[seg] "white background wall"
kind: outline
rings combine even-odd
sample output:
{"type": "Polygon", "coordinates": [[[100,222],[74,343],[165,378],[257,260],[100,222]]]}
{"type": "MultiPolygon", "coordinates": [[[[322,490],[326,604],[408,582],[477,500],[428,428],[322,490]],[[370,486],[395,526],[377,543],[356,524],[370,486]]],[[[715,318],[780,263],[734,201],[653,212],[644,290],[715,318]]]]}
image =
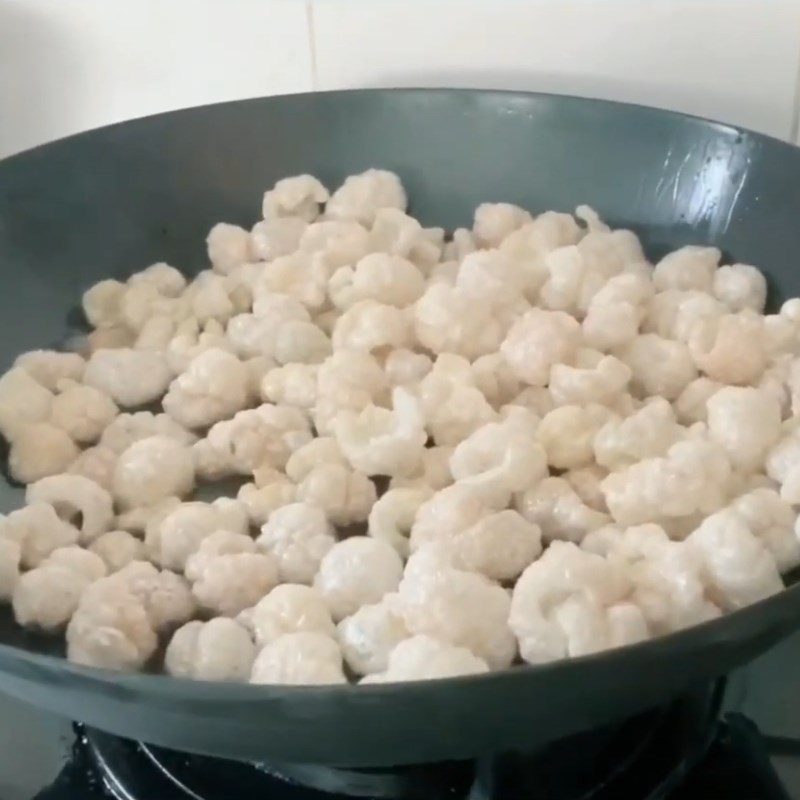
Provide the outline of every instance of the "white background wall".
{"type": "Polygon", "coordinates": [[[797,139],[800,60],[800,0],[387,0],[0,0],[0,156],[84,129],[178,107],[267,94],[362,86],[447,85],[532,89],[622,99],[691,112],[736,123],[788,139],[797,139]]]}

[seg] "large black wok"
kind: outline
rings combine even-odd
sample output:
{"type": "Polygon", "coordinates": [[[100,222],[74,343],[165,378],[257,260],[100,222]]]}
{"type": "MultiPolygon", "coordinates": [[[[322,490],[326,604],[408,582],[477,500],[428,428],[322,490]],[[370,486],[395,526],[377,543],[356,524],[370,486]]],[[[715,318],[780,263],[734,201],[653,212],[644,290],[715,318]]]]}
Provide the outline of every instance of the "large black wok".
{"type": "MultiPolygon", "coordinates": [[[[0,162],[0,366],[5,369],[18,351],[62,342],[69,327],[79,324],[76,303],[82,289],[103,276],[122,276],[160,259],[192,271],[204,266],[204,235],[216,220],[252,224],[264,188],[285,175],[310,171],[332,186],[349,174],[374,165],[398,171],[410,192],[413,213],[428,223],[451,227],[469,223],[472,208],[482,200],[508,200],[535,210],[567,209],[589,202],[612,224],[634,228],[653,257],[684,243],[714,243],[735,259],[763,267],[771,280],[774,301],[800,293],[800,151],[779,141],[712,122],[644,108],[574,98],[483,91],[397,90],[304,95],[230,103],[171,113],[81,134],[0,162]]],[[[747,609],[675,635],[612,652],[540,667],[521,667],[487,676],[414,684],[359,687],[284,688],[187,682],[156,675],[121,674],[78,667],[64,661],[56,643],[35,639],[13,627],[6,609],[0,621],[0,690],[106,730],[178,749],[235,758],[368,766],[430,761],[511,748],[528,748],[662,702],[693,684],[727,672],[778,641],[800,623],[800,586],[747,609]]],[[[6,511],[20,500],[19,492],[3,484],[0,502],[6,511]]]]}

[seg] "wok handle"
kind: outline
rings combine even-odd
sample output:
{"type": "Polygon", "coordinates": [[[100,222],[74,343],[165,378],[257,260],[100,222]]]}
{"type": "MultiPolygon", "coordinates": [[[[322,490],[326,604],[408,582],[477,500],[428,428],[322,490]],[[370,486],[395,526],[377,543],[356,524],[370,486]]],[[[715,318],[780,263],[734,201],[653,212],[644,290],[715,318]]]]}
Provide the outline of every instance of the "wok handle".
{"type": "Polygon", "coordinates": [[[719,727],[719,732],[707,755],[691,773],[675,794],[681,800],[716,800],[723,798],[739,798],[743,800],[798,800],[789,795],[770,760],[767,742],[753,722],[740,713],[727,714],[719,727]]]}

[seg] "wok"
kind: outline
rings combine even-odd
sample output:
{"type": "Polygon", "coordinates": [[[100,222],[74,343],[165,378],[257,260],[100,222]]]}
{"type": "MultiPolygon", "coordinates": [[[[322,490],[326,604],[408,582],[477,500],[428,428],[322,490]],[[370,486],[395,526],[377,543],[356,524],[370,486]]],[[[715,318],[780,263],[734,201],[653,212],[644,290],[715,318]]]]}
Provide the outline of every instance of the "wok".
{"type": "MultiPolygon", "coordinates": [[[[472,208],[481,201],[505,199],[537,211],[592,204],[611,224],[635,229],[653,258],[684,243],[714,243],[735,259],[761,266],[769,276],[773,302],[800,293],[800,150],[770,138],[717,123],[646,108],[558,96],[467,90],[380,90],[290,96],[206,106],[128,122],[68,138],[0,162],[0,364],[4,369],[21,350],[56,344],[80,324],[75,301],[89,284],[108,275],[121,277],[161,259],[190,271],[203,268],[205,232],[219,220],[251,225],[263,191],[281,176],[310,171],[331,186],[352,173],[377,165],[400,173],[409,191],[413,213],[427,223],[452,227],[469,223],[472,208]]],[[[145,674],[121,674],[71,665],[62,658],[57,644],[16,630],[6,609],[0,623],[0,690],[104,730],[172,748],[225,757],[368,767],[466,757],[493,751],[532,747],[661,703],[697,683],[731,671],[786,635],[800,623],[800,586],[721,619],[661,639],[589,657],[475,677],[371,687],[290,688],[202,683],[145,674]]],[[[19,490],[3,485],[0,502],[6,511],[21,500],[19,490]]]]}

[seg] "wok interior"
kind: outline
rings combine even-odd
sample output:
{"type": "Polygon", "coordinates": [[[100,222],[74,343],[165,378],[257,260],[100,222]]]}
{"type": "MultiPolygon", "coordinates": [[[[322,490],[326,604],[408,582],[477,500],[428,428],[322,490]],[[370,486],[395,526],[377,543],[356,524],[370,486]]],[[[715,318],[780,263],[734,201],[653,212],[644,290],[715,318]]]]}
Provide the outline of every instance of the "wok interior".
{"type": "MultiPolygon", "coordinates": [[[[0,297],[0,355],[5,370],[20,351],[44,347],[62,348],[88,330],[80,306],[80,294],[94,282],[110,276],[124,278],[156,261],[165,260],[190,275],[206,267],[205,237],[210,226],[221,220],[252,226],[262,193],[279,177],[310,171],[333,188],[352,172],[372,166],[395,169],[409,189],[410,211],[428,225],[470,226],[473,207],[486,200],[513,201],[534,212],[552,209],[568,211],[587,201],[614,227],[629,227],[639,235],[651,261],[686,243],[718,245],[728,260],[749,261],[764,271],[770,283],[769,309],[800,292],[800,278],[787,251],[778,253],[773,240],[748,237],[750,203],[768,198],[749,197],[745,190],[754,177],[753,154],[779,143],[700,120],[635,107],[577,99],[495,92],[384,91],[356,92],[261,101],[266,127],[247,123],[259,101],[212,106],[125,123],[56,142],[0,163],[0,176],[12,184],[0,200],[0,220],[9,230],[0,232],[0,271],[11,290],[0,297]],[[625,168],[626,151],[606,138],[627,117],[642,128],[641,135],[667,135],[650,145],[650,162],[625,168]],[[331,118],[336,126],[327,128],[325,146],[303,133],[303,117],[331,118]],[[296,140],[283,138],[273,118],[289,123],[296,140]],[[225,116],[240,122],[215,141],[225,116]],[[485,156],[481,162],[462,154],[476,148],[485,156]],[[407,140],[402,129],[411,128],[419,146],[407,140]],[[457,131],[452,125],[453,111],[464,121],[457,131]],[[347,107],[356,106],[357,113],[348,125],[347,107]],[[264,143],[252,138],[263,131],[264,143]],[[635,185],[635,196],[625,195],[635,185]]],[[[9,608],[0,606],[0,642],[47,655],[64,655],[62,639],[19,629],[9,608]]],[[[24,503],[23,491],[4,474],[0,487],[0,511],[6,512],[24,503]]],[[[785,147],[782,157],[791,157],[797,170],[800,152],[785,147]]]]}
{"type": "MultiPolygon", "coordinates": [[[[759,266],[769,278],[772,306],[800,292],[796,258],[800,248],[800,151],[765,137],[678,115],[596,101],[501,92],[400,90],[320,94],[248,101],[177,112],[123,124],[67,139],[0,162],[0,270],[6,291],[0,294],[0,362],[4,370],[21,351],[60,344],[83,328],[78,307],[81,292],[99,278],[124,277],[156,261],[167,261],[190,275],[206,266],[204,238],[215,221],[251,225],[263,191],[281,177],[309,171],[331,187],[348,175],[376,165],[397,172],[407,187],[412,213],[428,225],[470,225],[472,209],[482,201],[510,201],[537,212],[549,209],[571,210],[583,202],[592,205],[612,226],[633,228],[651,259],[685,244],[716,244],[727,258],[759,266]]],[[[699,659],[686,665],[687,674],[717,675],[793,628],[797,599],[772,599],[762,627],[750,608],[737,628],[724,619],[705,627],[721,634],[678,636],[699,659]],[[718,649],[715,657],[698,652],[705,646],[718,649]]],[[[414,752],[465,753],[514,726],[512,697],[502,720],[486,705],[483,731],[468,725],[445,741],[419,737],[403,751],[401,722],[395,740],[374,743],[370,758],[352,756],[374,733],[349,730],[342,742],[328,742],[332,760],[341,763],[389,763],[415,760],[414,752]]],[[[248,710],[240,709],[240,740],[224,728],[206,733],[190,729],[191,711],[175,707],[175,725],[157,717],[119,723],[164,744],[243,757],[272,746],[286,761],[302,748],[294,727],[266,742],[247,742],[248,710]]],[[[63,655],[62,638],[40,636],[15,627],[8,607],[0,609],[0,642],[32,652],[63,655]]],[[[669,643],[654,641],[630,649],[652,655],[655,674],[642,682],[675,690],[669,643]]],[[[112,727],[113,713],[133,702],[154,704],[144,683],[140,695],[97,699],[108,706],[94,714],[112,727]]],[[[580,687],[594,661],[588,659],[554,679],[558,687],[580,687]]],[[[384,707],[352,694],[353,725],[384,707]]],[[[0,482],[0,511],[22,504],[21,489],[0,482]]],[[[564,725],[591,724],[593,708],[568,713],[564,725]]],[[[526,675],[554,675],[560,670],[525,670],[507,686],[519,693],[526,675]]],[[[75,714],[84,687],[62,702],[63,711],[75,714]]],[[[447,714],[465,711],[433,708],[430,718],[444,725],[447,714]]],[[[416,688],[398,687],[396,698],[413,698],[416,688]]],[[[497,683],[488,683],[484,700],[498,697],[497,683]]],[[[52,677],[26,674],[31,687],[52,677]]],[[[311,761],[315,751],[310,744],[301,756],[311,761]]],[[[421,706],[410,702],[408,715],[419,714],[421,706]]],[[[430,701],[432,686],[417,695],[430,701]]],[[[330,706],[332,720],[344,707],[330,706]]],[[[606,716],[614,698],[603,699],[606,716]]],[[[452,684],[466,691],[470,681],[452,684]]],[[[554,714],[542,705],[543,719],[554,714]]]]}

